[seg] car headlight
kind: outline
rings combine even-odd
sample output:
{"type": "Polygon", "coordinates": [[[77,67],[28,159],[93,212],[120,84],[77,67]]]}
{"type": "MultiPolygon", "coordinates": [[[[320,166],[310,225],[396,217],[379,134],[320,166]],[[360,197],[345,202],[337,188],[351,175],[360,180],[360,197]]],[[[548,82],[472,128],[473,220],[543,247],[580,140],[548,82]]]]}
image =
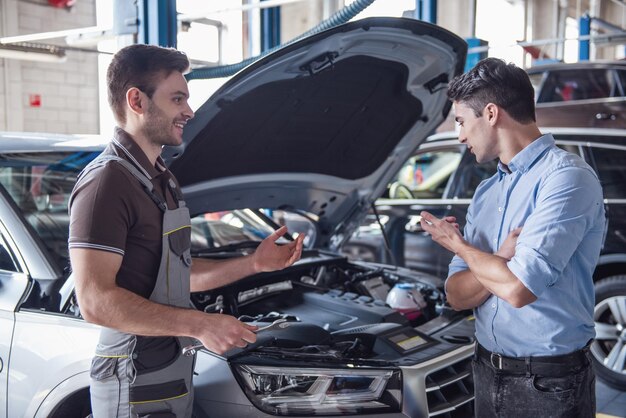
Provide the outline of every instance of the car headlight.
{"type": "Polygon", "coordinates": [[[265,412],[276,415],[341,415],[375,413],[399,411],[401,402],[401,376],[399,371],[370,369],[336,369],[276,367],[244,365],[234,365],[234,370],[247,396],[255,406],[265,412]]]}

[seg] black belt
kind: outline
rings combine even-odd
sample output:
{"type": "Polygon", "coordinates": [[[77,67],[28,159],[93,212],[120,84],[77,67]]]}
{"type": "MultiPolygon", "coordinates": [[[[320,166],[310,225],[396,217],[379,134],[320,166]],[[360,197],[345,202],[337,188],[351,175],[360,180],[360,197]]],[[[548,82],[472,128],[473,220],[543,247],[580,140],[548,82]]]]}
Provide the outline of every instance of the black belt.
{"type": "Polygon", "coordinates": [[[476,356],[484,360],[490,365],[497,370],[513,374],[521,374],[536,375],[557,377],[570,374],[583,367],[588,365],[588,360],[586,355],[589,345],[581,349],[565,355],[524,357],[518,358],[507,357],[497,353],[492,353],[477,343],[476,348],[476,356]]]}

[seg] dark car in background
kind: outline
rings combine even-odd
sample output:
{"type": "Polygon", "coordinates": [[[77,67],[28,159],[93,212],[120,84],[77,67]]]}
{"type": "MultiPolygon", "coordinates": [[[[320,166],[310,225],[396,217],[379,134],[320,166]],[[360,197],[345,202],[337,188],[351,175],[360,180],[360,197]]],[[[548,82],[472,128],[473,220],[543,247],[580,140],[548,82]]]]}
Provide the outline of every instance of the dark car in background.
{"type": "MultiPolygon", "coordinates": [[[[351,258],[396,264],[443,278],[447,276],[448,266],[453,254],[436,244],[420,227],[420,211],[425,210],[439,216],[455,216],[462,229],[469,203],[479,183],[496,172],[496,161],[479,165],[466,147],[458,142],[456,132],[433,135],[410,156],[388,187],[388,194],[375,203],[380,221],[372,214],[342,250],[351,258]],[[382,224],[386,233],[389,245],[385,247],[382,224]]],[[[606,237],[594,275],[596,294],[595,318],[597,338],[591,347],[598,376],[606,383],[622,390],[626,389],[626,130],[604,129],[578,129],[551,128],[543,130],[553,133],[558,146],[583,157],[596,171],[603,187],[608,222],[606,237]]]]}
{"type": "Polygon", "coordinates": [[[595,62],[561,63],[548,64],[532,67],[527,70],[536,91],[536,109],[537,121],[540,126],[567,127],[626,128],[626,61],[619,62],[595,62]]]}
{"type": "MultiPolygon", "coordinates": [[[[535,90],[537,124],[541,127],[588,127],[626,129],[626,61],[588,61],[575,63],[553,63],[534,66],[526,70],[535,90]]],[[[454,130],[455,124],[452,111],[446,119],[437,129],[438,134],[454,130]]]]}

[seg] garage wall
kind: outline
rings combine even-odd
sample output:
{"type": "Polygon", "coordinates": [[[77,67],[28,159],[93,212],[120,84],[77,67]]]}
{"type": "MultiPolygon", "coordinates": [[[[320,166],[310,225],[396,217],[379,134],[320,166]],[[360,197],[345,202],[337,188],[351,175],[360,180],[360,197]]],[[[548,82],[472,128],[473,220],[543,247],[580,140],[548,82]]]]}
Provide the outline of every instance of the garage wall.
{"type": "MultiPolygon", "coordinates": [[[[99,133],[98,81],[97,54],[68,50],[66,54],[67,60],[62,63],[50,63],[0,58],[0,129],[16,131],[35,131],[59,133],[99,133]]],[[[10,36],[87,27],[96,25],[96,15],[95,0],[77,0],[72,9],[61,9],[49,6],[47,0],[2,0],[2,36],[10,36]]],[[[62,39],[38,40],[39,43],[59,44],[62,39]]]]}

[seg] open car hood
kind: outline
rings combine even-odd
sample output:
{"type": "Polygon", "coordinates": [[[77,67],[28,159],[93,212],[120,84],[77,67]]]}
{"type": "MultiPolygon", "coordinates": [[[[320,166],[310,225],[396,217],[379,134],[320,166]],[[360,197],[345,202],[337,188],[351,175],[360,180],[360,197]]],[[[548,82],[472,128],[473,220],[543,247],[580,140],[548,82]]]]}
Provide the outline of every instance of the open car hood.
{"type": "Polygon", "coordinates": [[[336,249],[354,230],[406,158],[444,119],[451,107],[446,95],[447,82],[462,71],[466,54],[466,44],[461,38],[439,27],[413,19],[391,18],[369,18],[340,26],[294,43],[256,62],[233,77],[200,107],[185,129],[183,145],[166,149],[163,155],[183,188],[188,206],[193,214],[250,207],[303,211],[312,215],[318,226],[316,247],[336,249]]]}

